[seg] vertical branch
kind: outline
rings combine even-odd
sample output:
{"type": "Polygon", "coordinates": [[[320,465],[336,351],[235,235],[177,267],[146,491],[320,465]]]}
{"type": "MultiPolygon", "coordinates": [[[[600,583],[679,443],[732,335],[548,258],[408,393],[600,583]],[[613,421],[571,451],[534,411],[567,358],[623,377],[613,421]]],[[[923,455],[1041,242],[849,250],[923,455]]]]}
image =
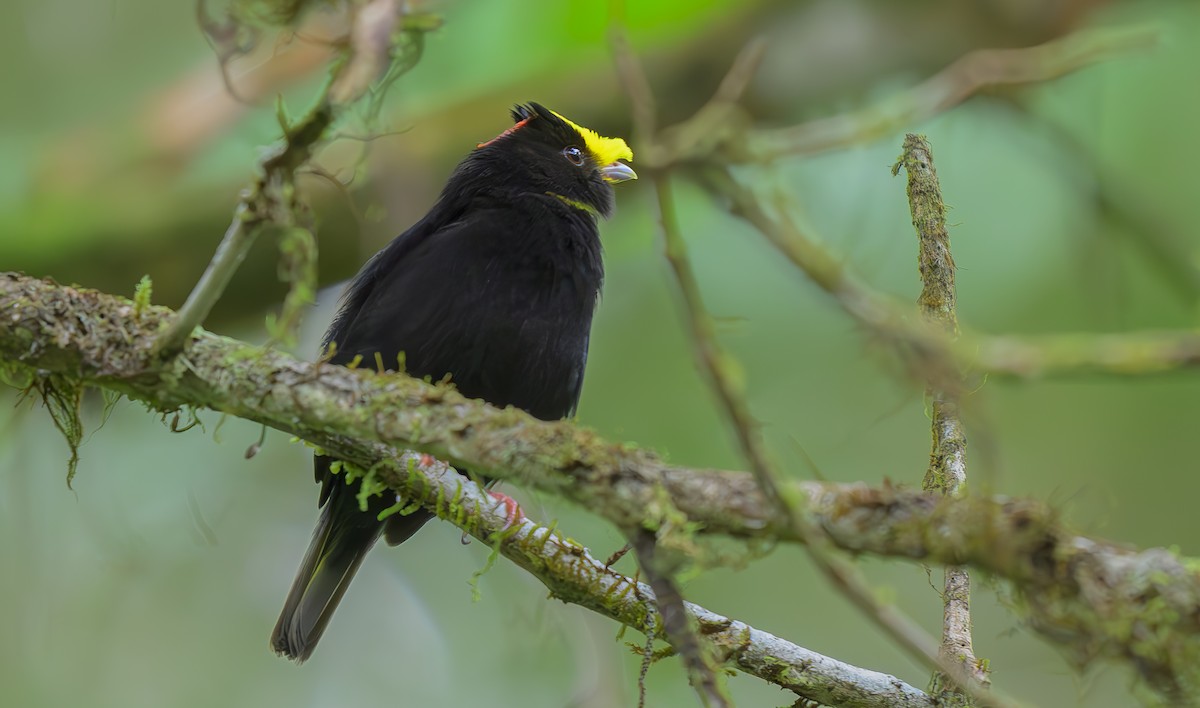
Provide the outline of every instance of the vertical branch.
{"type": "Polygon", "coordinates": [[[1005,707],[1016,705],[1011,699],[995,692],[985,693],[970,682],[971,678],[960,666],[942,655],[932,637],[901,611],[880,601],[855,566],[836,554],[823,530],[781,493],[778,473],[767,454],[755,421],[731,373],[735,363],[720,347],[689,262],[665,174],[655,176],[660,218],[667,258],[676,277],[698,362],[705,371],[723,409],[736,433],[739,444],[765,497],[788,519],[812,561],[825,578],[897,644],[932,670],[944,673],[956,684],[962,686],[982,705],[1005,707]]]}
{"type": "MultiPolygon", "coordinates": [[[[788,520],[823,576],[905,651],[947,677],[980,704],[1004,707],[1017,705],[1009,698],[975,681],[962,665],[942,655],[935,640],[902,612],[879,601],[855,566],[835,554],[824,531],[783,495],[776,470],[765,450],[759,429],[737,383],[736,363],[721,349],[689,261],[676,216],[669,183],[670,164],[658,160],[668,151],[661,136],[652,133],[655,122],[653,95],[641,67],[625,38],[622,23],[623,2],[611,1],[613,24],[611,35],[617,70],[633,105],[632,111],[646,142],[638,148],[652,154],[650,175],[654,182],[665,254],[676,280],[696,356],[737,436],[738,443],[765,498],[788,520]]],[[[886,330],[888,308],[867,289],[859,287],[832,258],[822,258],[822,268],[804,270],[823,284],[855,318],[886,330]]],[[[762,42],[753,41],[743,49],[717,95],[705,108],[735,105],[744,90],[763,51],[762,42]]],[[[742,209],[767,218],[760,204],[746,193],[742,209]]],[[[764,232],[775,233],[773,224],[757,223],[764,232]]],[[[825,253],[815,246],[805,249],[805,254],[825,253]]],[[[724,186],[736,186],[730,177],[724,186]]]]}
{"type": "MultiPolygon", "coordinates": [[[[945,211],[930,145],[923,136],[907,134],[903,146],[903,153],[893,169],[893,175],[903,166],[908,176],[907,191],[913,223],[918,235],[918,262],[922,285],[918,306],[924,320],[957,337],[955,267],[946,226],[945,211]]],[[[929,466],[922,483],[923,490],[948,495],[958,495],[966,481],[966,436],[959,411],[961,374],[954,371],[951,376],[937,377],[949,383],[943,386],[929,385],[925,392],[932,405],[932,446],[929,466]]],[[[973,655],[970,608],[970,578],[966,568],[947,566],[944,577],[944,616],[940,654],[943,659],[957,663],[976,681],[983,685],[989,684],[988,672],[973,655]]],[[[944,676],[934,675],[934,687],[944,683],[944,676]]]]}
{"type": "Polygon", "coordinates": [[[690,682],[705,708],[728,708],[731,704],[719,678],[719,674],[712,664],[705,646],[701,643],[692,618],[688,615],[682,595],[672,577],[673,573],[657,551],[655,533],[640,529],[632,538],[631,542],[643,574],[654,592],[655,602],[662,625],[662,630],[669,642],[682,659],[690,682]]]}

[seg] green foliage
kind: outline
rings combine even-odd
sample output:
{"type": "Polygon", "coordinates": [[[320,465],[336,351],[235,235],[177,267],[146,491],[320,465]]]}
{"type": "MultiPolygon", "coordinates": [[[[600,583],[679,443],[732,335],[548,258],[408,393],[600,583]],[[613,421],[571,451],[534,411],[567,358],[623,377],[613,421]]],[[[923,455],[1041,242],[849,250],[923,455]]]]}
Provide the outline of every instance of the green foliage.
{"type": "Polygon", "coordinates": [[[290,26],[298,20],[302,12],[311,7],[324,6],[330,4],[325,0],[231,0],[228,10],[230,16],[238,22],[258,27],[283,27],[290,26]]]}
{"type": "Polygon", "coordinates": [[[28,367],[15,362],[11,362],[0,359],[0,382],[6,385],[19,390],[25,390],[32,386],[35,379],[35,372],[28,367]]]}
{"type": "MultiPolygon", "coordinates": [[[[0,668],[0,704],[205,706],[268,695],[277,703],[303,703],[335,684],[352,704],[389,701],[399,680],[410,703],[483,705],[516,690],[531,708],[565,705],[594,673],[597,701],[629,706],[637,667],[588,644],[578,612],[551,610],[517,573],[492,574],[487,604],[471,608],[458,593],[438,592],[476,569],[480,559],[432,527],[404,548],[373,558],[422,608],[413,614],[398,609],[393,585],[355,587],[329,637],[366,615],[379,626],[354,639],[355,652],[327,652],[301,673],[278,665],[263,649],[264,597],[276,597],[288,580],[245,570],[290,565],[305,543],[313,502],[305,449],[275,444],[246,462],[243,443],[217,446],[199,436],[166,436],[135,407],[118,408],[83,460],[78,513],[47,510],[58,492],[35,472],[60,464],[57,437],[79,429],[79,397],[68,391],[57,405],[68,428],[0,406],[0,553],[21,575],[0,600],[35,617],[53,603],[54,624],[13,622],[0,641],[15,659],[0,668]],[[221,516],[218,553],[198,553],[177,513],[181,489],[194,489],[201,509],[221,516]],[[518,660],[496,651],[522,641],[518,660]],[[45,654],[63,680],[46,680],[45,654]],[[466,665],[478,681],[452,681],[466,665]],[[163,636],[188,638],[160,652],[163,636]],[[513,638],[512,617],[530,631],[513,638]]],[[[930,134],[957,224],[953,224],[964,320],[988,331],[1030,332],[1195,326],[1195,299],[1154,263],[1185,276],[1194,265],[1197,92],[1192,91],[1199,24],[1193,3],[1114,3],[1103,20],[1160,11],[1169,34],[1159,51],[1107,63],[1036,89],[1006,88],[1004,102],[985,98],[910,128],[930,134]]],[[[209,257],[259,146],[279,133],[269,106],[198,102],[168,121],[154,110],[214,70],[185,5],[134,0],[117,5],[20,0],[0,6],[0,44],[11,101],[0,141],[0,263],[115,292],[151,272],[157,301],[177,305],[209,257]],[[63,64],[64,47],[87,51],[88,61],[63,64]],[[202,139],[168,150],[191,126],[202,139]]],[[[446,29],[427,39],[420,65],[369,104],[383,132],[412,130],[372,144],[373,158],[349,196],[389,221],[358,226],[314,179],[301,182],[322,222],[322,285],[343,278],[425,206],[449,167],[474,142],[494,135],[506,103],[533,98],[623,130],[628,120],[606,53],[604,2],[445,3],[446,29]]],[[[917,484],[929,449],[918,393],[878,367],[859,331],[708,195],[681,181],[679,211],[706,299],[715,314],[742,322],[718,333],[745,370],[738,374],[768,443],[791,475],[805,474],[788,441],[798,439],[832,479],[917,484]]],[[[1148,381],[988,382],[972,395],[982,472],[975,490],[1066,499],[1076,526],[1145,546],[1194,538],[1196,381],[1185,375],[1148,381]]],[[[836,75],[803,35],[809,3],[773,3],[764,27],[756,2],[627,2],[634,45],[649,52],[664,125],[687,113],[710,93],[743,37],[764,29],[774,37],[750,98],[772,127],[861,107],[913,84],[952,56],[931,37],[972,37],[943,27],[900,33],[855,55],[857,71],[836,75]],[[891,61],[885,51],[923,36],[920,62],[891,61]],[[676,60],[695,81],[673,81],[676,60]]],[[[594,332],[580,419],[610,437],[630,439],[688,465],[743,466],[694,369],[663,276],[641,185],[621,196],[616,219],[604,226],[609,280],[594,332]]],[[[769,185],[801,200],[795,211],[873,285],[915,298],[914,255],[903,195],[885,174],[900,142],[891,136],[853,150],[775,166],[769,185]]],[[[725,612],[749,611],[763,628],[922,684],[926,675],[903,661],[788,547],[738,572],[702,572],[684,591],[725,612]]],[[[976,602],[977,642],[996,662],[998,682],[1041,705],[1129,706],[1131,675],[1103,668],[1076,684],[1062,661],[981,591],[976,602]]],[[[252,254],[208,327],[246,337],[259,333],[277,259],[252,254]]],[[[879,563],[867,567],[874,582],[896,588],[896,602],[932,627],[938,600],[911,567],[879,563]]],[[[240,21],[258,29],[292,24],[307,2],[234,1],[240,21]]],[[[584,510],[554,507],[547,512],[594,549],[620,545],[618,535],[584,510]]],[[[649,705],[693,705],[688,688],[669,661],[657,668],[649,705]]],[[[847,28],[892,27],[894,8],[876,1],[837,15],[847,28]]],[[[307,33],[263,47],[265,63],[320,46],[325,37],[307,33]]],[[[780,695],[744,679],[733,685],[740,705],[771,705],[780,695]]],[[[20,389],[34,384],[36,372],[0,361],[0,379],[20,389]]],[[[292,105],[305,105],[323,78],[279,87],[292,105]]],[[[232,420],[229,439],[253,441],[260,429],[232,420]]],[[[337,175],[344,141],[318,157],[337,175]]],[[[245,31],[230,35],[229,47],[246,49],[245,31]]],[[[668,541],[692,536],[669,522],[668,541]]],[[[1170,608],[1153,605],[1148,617],[1167,617],[1170,608]]]]}
{"type": "Polygon", "coordinates": [[[135,287],[134,294],[135,315],[140,316],[151,304],[151,299],[153,288],[153,284],[149,275],[143,275],[135,287]]]}
{"type": "Polygon", "coordinates": [[[468,581],[471,589],[472,602],[479,602],[482,597],[479,587],[479,582],[484,575],[493,568],[500,555],[500,541],[498,540],[491,545],[491,550],[483,567],[474,572],[468,581]]]}
{"type": "Polygon", "coordinates": [[[67,465],[66,485],[70,489],[76,473],[79,461],[79,449],[83,435],[83,426],[80,417],[80,409],[84,387],[76,381],[57,375],[51,375],[37,378],[26,392],[34,392],[40,397],[48,412],[52,421],[68,445],[70,455],[67,465]]]}

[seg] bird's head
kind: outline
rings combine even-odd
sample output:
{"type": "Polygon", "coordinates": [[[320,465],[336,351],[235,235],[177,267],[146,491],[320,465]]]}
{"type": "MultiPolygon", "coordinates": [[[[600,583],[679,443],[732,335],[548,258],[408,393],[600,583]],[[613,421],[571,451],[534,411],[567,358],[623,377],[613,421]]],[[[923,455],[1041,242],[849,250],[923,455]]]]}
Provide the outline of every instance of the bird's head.
{"type": "Polygon", "coordinates": [[[514,106],[512,113],[515,124],[493,139],[478,146],[467,162],[494,179],[503,180],[506,188],[555,196],[571,206],[607,217],[612,213],[614,203],[612,184],[636,178],[636,174],[624,161],[632,161],[632,152],[623,139],[603,137],[536,103],[514,106]]]}

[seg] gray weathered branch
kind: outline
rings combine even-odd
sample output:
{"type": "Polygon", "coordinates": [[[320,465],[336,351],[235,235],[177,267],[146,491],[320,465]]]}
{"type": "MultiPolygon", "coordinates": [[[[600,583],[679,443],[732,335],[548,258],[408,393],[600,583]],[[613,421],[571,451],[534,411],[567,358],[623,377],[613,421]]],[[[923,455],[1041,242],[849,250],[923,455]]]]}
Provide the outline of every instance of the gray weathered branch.
{"type": "MultiPolygon", "coordinates": [[[[165,411],[184,406],[207,406],[256,420],[305,437],[351,464],[346,473],[370,477],[363,485],[385,494],[388,485],[397,491],[397,504],[386,513],[411,513],[414,501],[491,546],[543,582],[556,598],[585,607],[661,640],[672,641],[670,623],[663,620],[653,588],[622,575],[593,558],[585,547],[523,516],[511,521],[504,505],[449,466],[412,451],[400,451],[363,429],[344,429],[327,405],[368,405],[369,388],[353,393],[357,381],[379,384],[390,378],[337,367],[305,364],[283,355],[198,331],[173,364],[153,363],[151,334],[166,324],[171,313],[163,308],[148,308],[122,299],[8,274],[0,274],[0,379],[21,385],[38,384],[45,395],[51,384],[62,389],[85,382],[118,391],[165,411]],[[245,376],[249,387],[235,391],[229,386],[245,376]],[[304,412],[284,423],[288,406],[304,412]],[[247,406],[234,405],[236,396],[246,396],[247,406]]],[[[707,655],[820,704],[869,708],[934,706],[930,696],[896,678],[832,659],[681,599],[672,606],[688,614],[677,619],[696,625],[707,655]]],[[[496,410],[416,382],[431,391],[431,399],[470,411],[477,408],[490,414],[496,410]]],[[[414,382],[401,375],[397,383],[414,382]]]]}
{"type": "MultiPolygon", "coordinates": [[[[377,471],[380,481],[410,496],[420,487],[394,465],[396,449],[411,449],[580,503],[628,532],[684,517],[706,533],[797,541],[792,525],[767,503],[750,474],[669,466],[648,451],[608,441],[568,422],[545,423],[513,409],[501,410],[408,377],[311,363],[197,330],[181,357],[157,365],[148,354],[153,335],[171,314],[166,308],[140,307],[125,299],[12,274],[0,274],[0,376],[22,383],[50,375],[127,394],[165,411],[187,406],[212,408],[298,435],[364,467],[386,461],[377,471]]],[[[1065,648],[1080,664],[1095,658],[1116,658],[1129,662],[1155,689],[1174,701],[1200,696],[1200,563],[1164,549],[1139,550],[1075,535],[1060,523],[1054,511],[1033,500],[974,497],[951,499],[892,487],[805,482],[791,485],[803,509],[840,549],[942,564],[969,565],[1010,581],[1021,600],[1023,619],[1044,638],[1065,648]]]]}
{"type": "MultiPolygon", "coordinates": [[[[923,286],[917,302],[924,321],[944,329],[952,338],[958,334],[956,272],[946,220],[946,211],[929,141],[923,136],[907,134],[902,153],[892,171],[895,176],[902,167],[907,173],[907,194],[918,239],[918,268],[923,286]]],[[[966,485],[967,466],[966,461],[967,438],[960,410],[959,392],[961,380],[950,390],[928,385],[925,395],[931,404],[932,444],[929,467],[923,479],[922,490],[958,496],[966,485]]],[[[986,663],[976,660],[972,644],[972,620],[970,612],[970,575],[964,567],[948,566],[944,569],[943,624],[940,652],[943,658],[957,662],[976,683],[986,686],[990,680],[986,663]]],[[[935,673],[931,692],[938,696],[938,686],[945,684],[945,676],[935,673]]]]}

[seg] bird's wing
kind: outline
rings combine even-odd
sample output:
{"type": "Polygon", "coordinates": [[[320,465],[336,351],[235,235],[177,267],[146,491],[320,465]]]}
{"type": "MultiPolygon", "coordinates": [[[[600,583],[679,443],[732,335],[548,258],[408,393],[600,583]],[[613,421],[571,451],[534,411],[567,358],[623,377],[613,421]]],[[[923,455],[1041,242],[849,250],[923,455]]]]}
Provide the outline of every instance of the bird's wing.
{"type": "MultiPolygon", "coordinates": [[[[543,253],[546,238],[562,239],[562,231],[535,233],[525,210],[508,208],[474,209],[470,215],[427,232],[406,233],[372,260],[351,286],[344,306],[326,338],[335,345],[334,363],[347,364],[357,359],[361,368],[396,370],[402,362],[407,373],[437,381],[452,372],[451,382],[466,396],[485,399],[497,406],[513,405],[544,419],[558,419],[572,414],[579,399],[586,362],[588,335],[599,279],[581,278],[572,271],[575,252],[564,248],[547,258],[543,253]]],[[[326,482],[327,472],[317,468],[318,481],[326,482]]]]}

